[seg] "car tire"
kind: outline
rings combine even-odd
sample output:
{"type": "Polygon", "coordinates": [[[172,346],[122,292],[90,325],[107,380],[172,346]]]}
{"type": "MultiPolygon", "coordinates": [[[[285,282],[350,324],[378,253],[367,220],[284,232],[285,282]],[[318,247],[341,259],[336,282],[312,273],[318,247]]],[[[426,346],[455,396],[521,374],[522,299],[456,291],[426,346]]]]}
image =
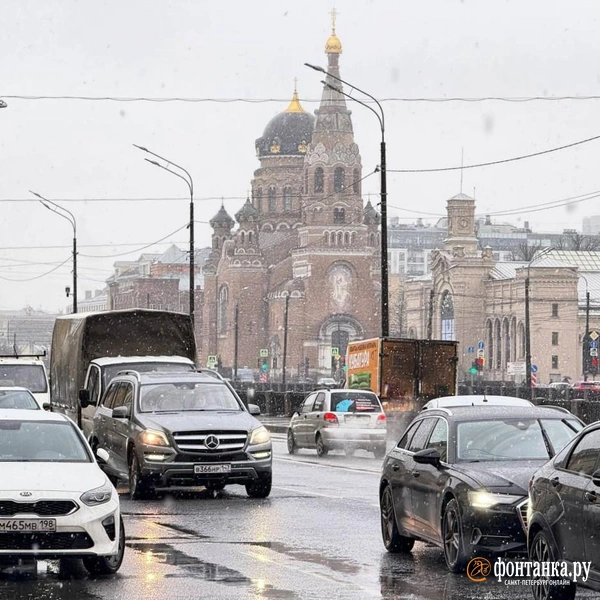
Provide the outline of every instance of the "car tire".
{"type": "Polygon", "coordinates": [[[380,459],[384,458],[386,456],[387,452],[387,448],[385,444],[377,446],[376,446],[374,450],[373,450],[375,458],[380,459]]]}
{"type": "Polygon", "coordinates": [[[380,508],[381,530],[384,545],[387,551],[393,553],[407,553],[411,551],[414,545],[415,539],[400,535],[396,520],[394,508],[393,494],[390,486],[386,485],[380,497],[380,508]]]}
{"type": "Polygon", "coordinates": [[[122,518],[120,518],[120,528],[118,548],[118,552],[115,556],[109,557],[89,557],[83,558],[83,563],[90,575],[111,575],[116,573],[119,569],[123,561],[125,549],[125,532],[122,518]]]}
{"type": "Polygon", "coordinates": [[[317,456],[322,457],[326,457],[329,451],[329,450],[325,444],[325,443],[321,434],[317,434],[316,441],[316,446],[317,456]]]}
{"type": "Polygon", "coordinates": [[[288,429],[287,436],[287,449],[289,454],[296,454],[298,449],[293,433],[291,429],[288,429]]]}
{"type": "Polygon", "coordinates": [[[246,484],[245,488],[248,496],[252,498],[265,498],[269,496],[272,486],[272,474],[270,473],[259,473],[256,481],[246,484]]]}
{"type": "Polygon", "coordinates": [[[449,501],[444,510],[442,521],[442,533],[444,557],[449,570],[454,573],[459,573],[463,572],[471,556],[465,551],[459,505],[455,498],[449,501]]]}
{"type": "MultiPolygon", "coordinates": [[[[533,590],[535,600],[574,600],[576,593],[576,584],[572,582],[568,585],[551,585],[546,579],[545,582],[534,585],[533,590]]],[[[551,542],[544,531],[538,531],[534,537],[530,547],[529,556],[530,560],[536,562],[554,562],[558,560],[553,551],[551,542]]]]}
{"type": "Polygon", "coordinates": [[[147,478],[143,477],[135,449],[132,449],[129,460],[129,484],[130,496],[132,500],[139,500],[147,498],[151,495],[152,488],[147,478]]]}

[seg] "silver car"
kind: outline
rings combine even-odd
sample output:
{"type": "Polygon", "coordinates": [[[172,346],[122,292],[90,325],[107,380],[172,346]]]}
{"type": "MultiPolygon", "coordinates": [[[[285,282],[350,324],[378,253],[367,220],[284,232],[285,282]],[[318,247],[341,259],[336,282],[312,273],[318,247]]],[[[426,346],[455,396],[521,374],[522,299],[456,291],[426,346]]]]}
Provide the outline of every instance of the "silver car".
{"type": "Polygon", "coordinates": [[[370,391],[341,389],[322,389],[311,393],[306,397],[299,411],[292,416],[287,437],[288,453],[293,454],[300,448],[315,448],[319,457],[326,456],[331,449],[343,449],[347,455],[352,455],[358,448],[373,452],[378,459],[386,455],[387,419],[377,395],[370,391]]]}

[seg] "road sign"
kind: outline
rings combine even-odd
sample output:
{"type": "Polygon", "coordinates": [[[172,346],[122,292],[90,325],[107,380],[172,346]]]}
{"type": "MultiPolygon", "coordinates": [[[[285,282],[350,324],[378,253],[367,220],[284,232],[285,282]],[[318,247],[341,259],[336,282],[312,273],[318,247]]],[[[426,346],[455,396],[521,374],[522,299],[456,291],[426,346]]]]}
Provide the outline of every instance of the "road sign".
{"type": "Polygon", "coordinates": [[[479,350],[483,350],[485,347],[485,345],[483,341],[479,341],[478,344],[478,348],[479,350]]]}
{"type": "Polygon", "coordinates": [[[537,385],[537,373],[532,372],[531,375],[531,383],[532,387],[538,386],[537,385]]]}
{"type": "Polygon", "coordinates": [[[215,355],[209,355],[207,358],[207,362],[208,366],[211,366],[218,363],[218,357],[215,355]]]}
{"type": "Polygon", "coordinates": [[[340,353],[339,351],[339,347],[331,347],[331,355],[335,357],[338,357],[340,353]]]}
{"type": "Polygon", "coordinates": [[[598,333],[596,331],[592,331],[589,335],[590,338],[595,341],[596,340],[600,337],[598,333]]]}
{"type": "Polygon", "coordinates": [[[514,362],[507,362],[507,375],[526,375],[526,363],[522,361],[516,361],[514,362]]]}
{"type": "Polygon", "coordinates": [[[469,346],[468,349],[468,353],[471,354],[475,352],[475,347],[473,346],[469,346]]]}
{"type": "Polygon", "coordinates": [[[595,357],[599,356],[598,355],[598,348],[591,348],[590,351],[590,356],[595,357]]]}
{"type": "Polygon", "coordinates": [[[484,358],[485,356],[485,351],[482,349],[478,349],[477,352],[477,358],[484,358]]]}
{"type": "Polygon", "coordinates": [[[590,347],[595,349],[598,348],[598,342],[596,341],[590,341],[589,343],[590,347]]]}
{"type": "Polygon", "coordinates": [[[531,367],[531,372],[533,373],[537,373],[538,370],[538,366],[534,364],[532,364],[531,367]]]}
{"type": "Polygon", "coordinates": [[[269,352],[268,349],[260,349],[260,357],[267,357],[269,356],[269,352]]]}

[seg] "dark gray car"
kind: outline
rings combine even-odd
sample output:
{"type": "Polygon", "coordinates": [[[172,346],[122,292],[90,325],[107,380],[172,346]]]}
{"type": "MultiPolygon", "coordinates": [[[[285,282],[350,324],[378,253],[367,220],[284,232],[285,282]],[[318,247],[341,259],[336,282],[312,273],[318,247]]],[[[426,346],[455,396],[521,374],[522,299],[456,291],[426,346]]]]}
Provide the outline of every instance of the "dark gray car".
{"type": "Polygon", "coordinates": [[[252,405],[247,409],[229,385],[214,371],[168,373],[141,373],[126,370],[112,380],[103,397],[94,418],[93,446],[106,449],[109,455],[106,471],[116,478],[128,479],[132,498],[142,498],[157,488],[204,486],[211,490],[220,490],[230,484],[243,484],[250,497],[266,497],[270,494],[272,477],[272,451],[269,433],[253,415],[260,412],[257,406],[252,405]]]}

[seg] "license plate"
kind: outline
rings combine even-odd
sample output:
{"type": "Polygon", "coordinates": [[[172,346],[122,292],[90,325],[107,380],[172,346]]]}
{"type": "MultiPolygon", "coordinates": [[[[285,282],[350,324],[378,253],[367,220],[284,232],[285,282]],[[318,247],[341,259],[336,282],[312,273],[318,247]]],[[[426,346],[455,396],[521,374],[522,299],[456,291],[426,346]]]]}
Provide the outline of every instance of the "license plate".
{"type": "Polygon", "coordinates": [[[23,532],[56,532],[56,519],[0,519],[0,534],[4,533],[23,532]]]}
{"type": "Polygon", "coordinates": [[[203,474],[226,473],[231,473],[231,465],[227,464],[208,464],[204,465],[194,465],[194,474],[203,474]]]}

